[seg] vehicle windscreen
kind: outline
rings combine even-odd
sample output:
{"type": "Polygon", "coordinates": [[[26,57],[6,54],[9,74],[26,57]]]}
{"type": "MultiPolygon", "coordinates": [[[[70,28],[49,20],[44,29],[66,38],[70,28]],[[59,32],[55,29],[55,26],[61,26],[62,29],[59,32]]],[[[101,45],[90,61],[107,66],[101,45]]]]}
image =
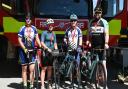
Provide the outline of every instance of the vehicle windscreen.
{"type": "Polygon", "coordinates": [[[123,10],[124,6],[124,0],[108,0],[108,7],[107,12],[105,16],[106,17],[112,17],[118,14],[123,10]]]}
{"type": "Polygon", "coordinates": [[[60,16],[68,16],[73,13],[74,13],[79,16],[86,17],[84,16],[88,16],[88,3],[87,1],[89,0],[79,0],[79,2],[77,2],[74,0],[39,0],[36,10],[37,15],[44,15],[49,16],[47,15],[60,16]]]}

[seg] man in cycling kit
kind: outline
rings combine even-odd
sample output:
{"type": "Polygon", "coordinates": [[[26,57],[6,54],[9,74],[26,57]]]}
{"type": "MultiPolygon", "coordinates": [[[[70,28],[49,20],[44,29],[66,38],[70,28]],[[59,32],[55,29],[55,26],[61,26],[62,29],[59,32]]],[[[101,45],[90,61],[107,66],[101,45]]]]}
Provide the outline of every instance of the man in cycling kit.
{"type": "Polygon", "coordinates": [[[44,85],[45,75],[47,69],[48,74],[47,72],[48,76],[47,74],[47,79],[49,83],[49,89],[52,89],[50,82],[51,83],[52,70],[53,58],[51,54],[52,50],[57,49],[58,49],[56,40],[56,36],[54,32],[53,33],[54,25],[54,20],[50,18],[51,19],[47,19],[46,22],[48,30],[47,28],[46,31],[42,32],[41,37],[41,44],[43,47],[45,51],[45,55],[43,59],[42,60],[42,65],[41,78],[41,82],[42,84],[41,89],[44,89],[45,86],[44,85]]]}
{"type": "Polygon", "coordinates": [[[22,67],[22,75],[23,85],[25,89],[27,89],[27,67],[29,64],[30,77],[29,75],[30,79],[30,88],[32,89],[33,87],[34,79],[33,75],[34,69],[35,64],[34,66],[35,60],[35,55],[32,55],[32,60],[28,61],[26,53],[28,52],[28,49],[33,49],[35,45],[36,44],[34,44],[36,40],[40,48],[41,46],[41,45],[38,35],[37,30],[35,26],[31,25],[31,22],[30,17],[26,17],[26,25],[21,27],[21,28],[18,34],[18,41],[20,45],[20,47],[21,47],[19,51],[19,55],[22,67]]]}
{"type": "MultiPolygon", "coordinates": [[[[90,44],[92,48],[101,49],[107,49],[109,48],[108,44],[109,40],[109,26],[107,21],[101,17],[102,15],[102,9],[100,8],[96,8],[94,12],[95,12],[94,17],[91,21],[90,20],[89,27],[87,33],[87,39],[86,44],[88,45],[90,44]],[[90,43],[91,41],[91,45],[90,43]]],[[[106,56],[105,58],[106,54],[106,50],[101,50],[103,51],[98,51],[98,53],[100,60],[103,60],[103,64],[105,69],[106,74],[106,78],[107,80],[107,75],[106,60],[106,56]]]]}
{"type": "Polygon", "coordinates": [[[77,15],[73,14],[71,15],[70,16],[70,24],[71,24],[69,28],[66,30],[64,38],[64,41],[68,48],[68,50],[76,50],[77,52],[75,56],[75,58],[78,64],[80,63],[80,58],[79,51],[81,51],[82,43],[82,33],[81,29],[77,26],[77,22],[78,18],[77,15]]]}

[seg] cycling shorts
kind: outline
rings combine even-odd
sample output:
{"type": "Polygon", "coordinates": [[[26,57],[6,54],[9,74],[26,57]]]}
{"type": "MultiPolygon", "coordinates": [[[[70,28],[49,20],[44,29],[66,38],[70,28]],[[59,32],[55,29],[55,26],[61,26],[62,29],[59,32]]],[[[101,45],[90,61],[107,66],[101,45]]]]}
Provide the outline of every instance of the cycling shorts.
{"type": "MultiPolygon", "coordinates": [[[[94,53],[97,53],[99,57],[99,60],[106,60],[106,50],[95,50],[94,53]]],[[[99,49],[97,48],[101,49],[105,49],[102,47],[98,46],[93,49],[99,49]]]]}
{"type": "Polygon", "coordinates": [[[50,54],[52,53],[46,52],[45,51],[45,55],[42,55],[41,62],[42,67],[51,66],[53,65],[53,56],[50,54]]]}
{"type": "Polygon", "coordinates": [[[21,64],[22,65],[32,64],[35,63],[35,56],[33,51],[33,54],[31,55],[31,59],[28,59],[26,54],[21,47],[19,50],[19,56],[21,64]]]}

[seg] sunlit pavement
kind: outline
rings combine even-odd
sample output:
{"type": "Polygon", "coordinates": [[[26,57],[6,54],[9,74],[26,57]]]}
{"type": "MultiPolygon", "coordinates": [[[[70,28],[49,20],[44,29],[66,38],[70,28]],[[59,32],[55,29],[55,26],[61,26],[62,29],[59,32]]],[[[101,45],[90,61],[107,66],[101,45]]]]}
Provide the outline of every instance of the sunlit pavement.
{"type": "MultiPolygon", "coordinates": [[[[20,68],[20,67],[17,63],[13,62],[15,63],[5,62],[4,63],[0,63],[0,72],[1,70],[0,75],[0,89],[23,89],[22,86],[21,82],[22,80],[20,77],[21,75],[19,71],[21,71],[20,68]]],[[[108,64],[108,89],[128,89],[128,82],[124,83],[123,85],[123,83],[119,83],[117,79],[117,71],[119,69],[115,66],[112,65],[115,63],[110,63],[112,64],[108,64]]],[[[90,84],[85,84],[87,85],[84,85],[82,89],[93,89],[91,85],[90,87],[90,84]]],[[[53,89],[54,89],[55,86],[53,84],[53,89]]],[[[68,87],[65,89],[69,89],[68,87]]],[[[64,88],[59,88],[62,89],[64,88]]]]}

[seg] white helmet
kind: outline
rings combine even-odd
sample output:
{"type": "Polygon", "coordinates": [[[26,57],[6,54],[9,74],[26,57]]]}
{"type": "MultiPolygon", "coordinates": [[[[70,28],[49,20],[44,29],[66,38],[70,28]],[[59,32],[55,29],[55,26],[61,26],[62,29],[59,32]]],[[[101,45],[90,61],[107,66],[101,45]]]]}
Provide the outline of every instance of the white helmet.
{"type": "Polygon", "coordinates": [[[77,20],[78,19],[77,15],[73,14],[71,15],[70,16],[70,20],[77,20]]]}
{"type": "Polygon", "coordinates": [[[54,20],[50,18],[51,19],[47,19],[46,22],[48,24],[53,24],[54,22],[54,20]]]}

